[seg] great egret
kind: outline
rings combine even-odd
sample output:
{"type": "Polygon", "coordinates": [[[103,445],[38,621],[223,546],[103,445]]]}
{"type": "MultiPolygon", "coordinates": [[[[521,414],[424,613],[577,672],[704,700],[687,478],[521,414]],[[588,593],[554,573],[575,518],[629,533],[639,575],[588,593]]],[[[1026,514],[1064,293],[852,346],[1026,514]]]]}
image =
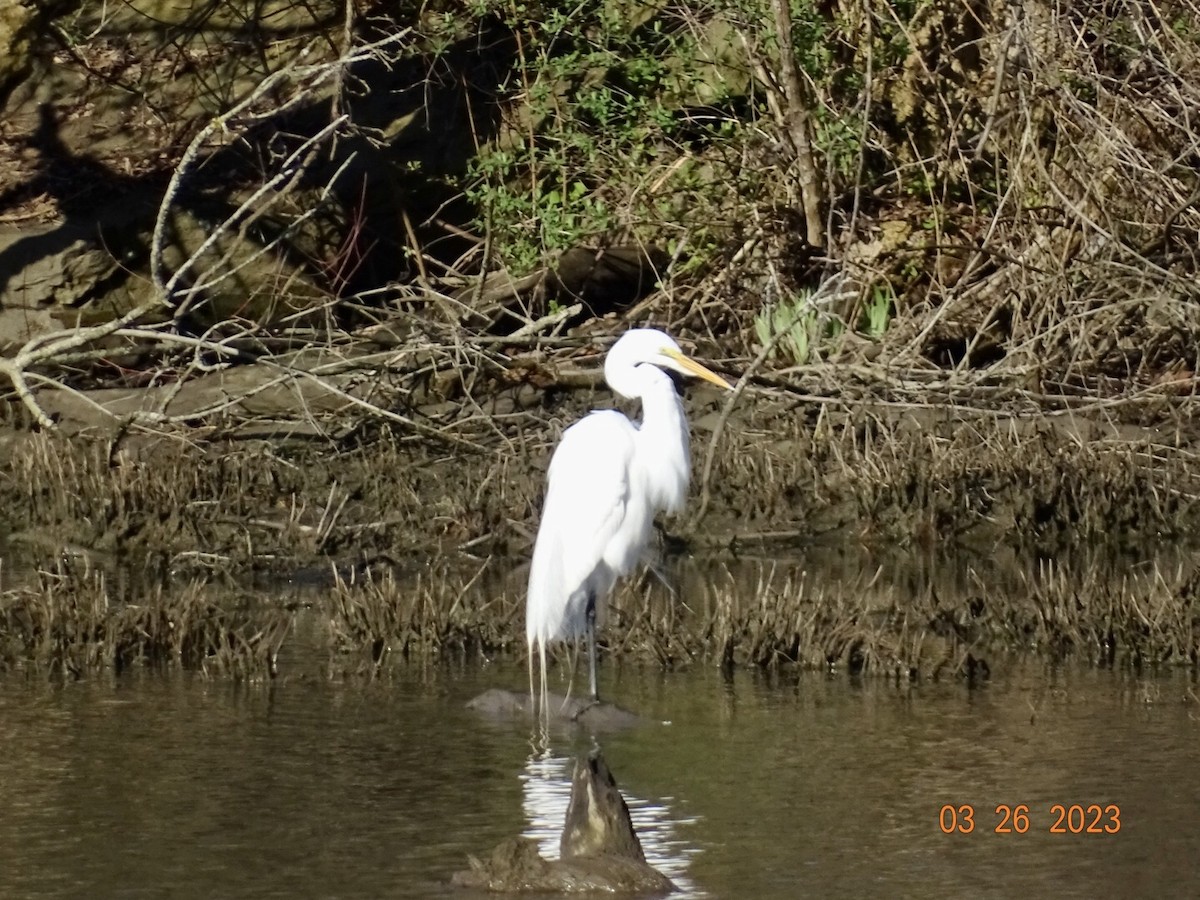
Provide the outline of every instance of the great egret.
{"type": "Polygon", "coordinates": [[[653,519],[658,510],[679,511],[685,502],[690,475],[689,434],[684,409],[671,378],[664,369],[695,376],[726,389],[733,389],[723,378],[686,356],[670,335],[655,329],[634,329],[625,333],[608,352],[604,369],[606,382],[619,396],[642,401],[643,421],[637,425],[615,410],[593,411],[565,431],[549,465],[547,492],[533,554],[527,594],[527,642],[529,647],[531,692],[534,646],[540,659],[542,696],[546,696],[546,643],[587,633],[591,697],[597,701],[595,625],[597,609],[619,576],[627,574],[638,561],[648,541],[653,519]]]}

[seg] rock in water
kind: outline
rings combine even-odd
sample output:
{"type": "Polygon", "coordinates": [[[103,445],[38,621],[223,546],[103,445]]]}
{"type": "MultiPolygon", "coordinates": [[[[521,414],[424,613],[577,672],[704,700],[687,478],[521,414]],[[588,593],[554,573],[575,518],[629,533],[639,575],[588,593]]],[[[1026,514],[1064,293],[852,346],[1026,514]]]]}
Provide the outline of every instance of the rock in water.
{"type": "Polygon", "coordinates": [[[468,857],[469,869],[455,873],[452,877],[452,883],[458,886],[500,892],[545,891],[558,889],[550,885],[561,883],[555,880],[552,872],[553,864],[540,856],[536,841],[523,837],[514,837],[501,842],[485,861],[473,856],[468,857]]]}
{"type": "Polygon", "coordinates": [[[671,880],[647,864],[625,802],[598,749],[576,762],[571,797],[560,845],[562,858],[553,862],[540,857],[535,841],[521,837],[506,839],[484,860],[469,856],[470,869],[453,874],[452,882],[457,886],[508,893],[535,892],[585,893],[594,892],[634,895],[662,895],[676,889],[671,880]]]}
{"type": "MultiPolygon", "coordinates": [[[[568,699],[562,695],[551,693],[546,697],[546,708],[551,720],[573,722],[593,730],[611,730],[634,726],[644,721],[636,714],[609,703],[576,697],[568,699]]],[[[497,689],[489,689],[468,702],[467,707],[487,716],[503,718],[536,714],[537,708],[529,694],[497,689]]]]}

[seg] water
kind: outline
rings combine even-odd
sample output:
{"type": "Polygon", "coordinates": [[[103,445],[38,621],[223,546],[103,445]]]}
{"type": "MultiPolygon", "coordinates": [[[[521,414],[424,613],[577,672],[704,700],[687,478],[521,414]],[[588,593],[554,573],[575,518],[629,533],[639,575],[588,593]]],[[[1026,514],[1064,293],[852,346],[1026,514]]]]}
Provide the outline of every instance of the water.
{"type": "MultiPolygon", "coordinates": [[[[1011,660],[990,684],[971,691],[958,682],[914,686],[809,674],[772,678],[741,671],[730,681],[708,668],[667,674],[650,667],[605,667],[603,687],[611,698],[647,717],[645,726],[597,737],[635,815],[649,858],[692,894],[719,897],[1033,897],[1192,897],[1200,884],[1200,713],[1194,681],[1179,673],[1140,678],[1114,671],[1052,669],[1011,660]],[[1114,834],[1050,834],[1052,804],[1119,806],[1120,830],[1114,834]],[[974,807],[975,832],[947,835],[939,828],[939,810],[946,805],[974,807]],[[997,804],[1029,806],[1027,834],[996,834],[997,804]]],[[[146,674],[56,687],[8,679],[0,693],[0,897],[246,898],[442,896],[451,873],[513,833],[530,833],[554,848],[569,787],[571,757],[593,745],[590,734],[557,733],[550,755],[533,752],[527,723],[481,721],[463,703],[487,687],[522,688],[525,670],[511,665],[411,667],[382,684],[291,676],[269,687],[146,674]]]]}

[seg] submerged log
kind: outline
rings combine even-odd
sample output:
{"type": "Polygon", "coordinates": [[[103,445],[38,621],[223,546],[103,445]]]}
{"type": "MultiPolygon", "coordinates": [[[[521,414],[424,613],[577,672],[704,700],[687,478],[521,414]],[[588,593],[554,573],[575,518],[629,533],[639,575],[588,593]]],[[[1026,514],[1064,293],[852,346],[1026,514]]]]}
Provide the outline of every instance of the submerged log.
{"type": "Polygon", "coordinates": [[[551,892],[572,893],[601,892],[660,896],[676,889],[668,878],[647,864],[622,794],[598,749],[577,761],[573,777],[572,792],[560,845],[561,859],[551,861],[540,856],[536,841],[521,837],[510,838],[500,843],[485,861],[469,856],[469,869],[455,873],[451,881],[458,886],[506,893],[529,892],[551,892]]]}
{"type": "Polygon", "coordinates": [[[604,857],[624,858],[645,864],[645,857],[626,805],[614,778],[598,749],[577,761],[573,776],[572,791],[560,843],[560,858],[564,860],[604,857]]]}

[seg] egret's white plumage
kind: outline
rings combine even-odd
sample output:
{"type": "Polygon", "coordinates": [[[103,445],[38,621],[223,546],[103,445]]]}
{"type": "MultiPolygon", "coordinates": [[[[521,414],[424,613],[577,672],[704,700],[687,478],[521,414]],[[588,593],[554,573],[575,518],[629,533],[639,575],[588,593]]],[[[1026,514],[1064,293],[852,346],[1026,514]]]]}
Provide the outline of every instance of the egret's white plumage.
{"type": "Polygon", "coordinates": [[[666,369],[703,378],[729,390],[729,383],[683,354],[677,343],[661,330],[635,329],[626,333],[611,349],[605,361],[605,380],[618,395],[642,401],[643,417],[639,425],[615,410],[594,411],[566,430],[549,466],[547,491],[532,560],[527,597],[527,637],[531,663],[536,646],[541,665],[543,695],[545,691],[545,650],[547,642],[589,634],[590,691],[596,696],[594,637],[595,611],[619,576],[628,573],[642,556],[657,511],[680,511],[685,501],[690,475],[689,434],[683,406],[666,369]]]}

